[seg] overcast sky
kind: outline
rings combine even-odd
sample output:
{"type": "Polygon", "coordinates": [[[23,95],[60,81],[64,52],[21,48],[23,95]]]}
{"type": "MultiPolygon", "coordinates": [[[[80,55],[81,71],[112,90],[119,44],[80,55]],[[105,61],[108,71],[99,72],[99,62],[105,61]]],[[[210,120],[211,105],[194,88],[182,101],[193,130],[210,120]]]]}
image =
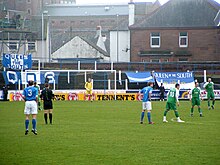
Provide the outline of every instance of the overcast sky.
{"type": "MultiPolygon", "coordinates": [[[[119,3],[127,3],[131,1],[129,0],[76,0],[76,3],[79,4],[88,4],[95,3],[99,3],[104,4],[102,3],[106,4],[119,3]]],[[[132,0],[135,2],[145,2],[154,1],[156,0],[132,0]]],[[[167,2],[169,0],[159,0],[161,4],[163,4],[167,2]]],[[[220,2],[220,0],[214,0],[217,1],[219,4],[220,2]]]]}

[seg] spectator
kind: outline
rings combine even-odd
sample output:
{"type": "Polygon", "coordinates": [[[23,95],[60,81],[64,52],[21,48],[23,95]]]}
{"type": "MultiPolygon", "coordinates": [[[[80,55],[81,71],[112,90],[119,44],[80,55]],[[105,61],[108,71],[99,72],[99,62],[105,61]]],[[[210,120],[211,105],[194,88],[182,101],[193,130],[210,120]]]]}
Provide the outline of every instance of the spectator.
{"type": "Polygon", "coordinates": [[[165,89],[163,85],[163,84],[162,82],[160,88],[159,86],[160,94],[160,101],[164,101],[164,97],[165,89]]]}
{"type": "Polygon", "coordinates": [[[4,85],[2,89],[3,91],[3,101],[7,101],[8,99],[7,100],[8,96],[8,89],[7,85],[4,85]]]}

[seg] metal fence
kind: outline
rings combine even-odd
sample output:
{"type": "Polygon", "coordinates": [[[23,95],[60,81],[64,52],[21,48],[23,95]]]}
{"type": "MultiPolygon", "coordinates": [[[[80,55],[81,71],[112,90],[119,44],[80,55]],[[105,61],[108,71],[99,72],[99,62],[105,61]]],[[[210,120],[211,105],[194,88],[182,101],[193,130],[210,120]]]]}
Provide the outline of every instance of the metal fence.
{"type": "MultiPolygon", "coordinates": [[[[33,69],[38,69],[40,65],[40,69],[49,70],[104,70],[117,70],[117,71],[121,70],[122,72],[121,82],[118,81],[118,73],[117,76],[117,89],[125,89],[125,81],[126,77],[125,72],[129,71],[134,72],[138,71],[139,72],[143,71],[174,72],[184,72],[188,70],[194,72],[195,79],[197,79],[200,83],[204,82],[204,71],[206,69],[207,77],[211,77],[215,84],[215,88],[220,89],[220,62],[214,62],[210,63],[206,62],[194,63],[181,62],[151,63],[144,62],[136,63],[132,62],[128,63],[129,62],[119,63],[103,63],[99,62],[89,63],[85,62],[53,63],[44,63],[42,69],[42,64],[39,65],[36,61],[33,61],[33,69]]],[[[72,84],[67,84],[66,75],[64,74],[60,74],[59,82],[56,86],[56,89],[84,89],[83,82],[84,82],[82,76],[78,75],[74,75],[72,80],[72,84]],[[82,83],[78,83],[82,80],[82,83]]],[[[108,80],[107,75],[97,74],[92,75],[96,76],[97,82],[95,79],[95,84],[96,88],[103,88],[103,89],[107,88],[107,82],[108,80]]],[[[134,88],[140,89],[144,84],[128,84],[128,89],[136,89],[134,88]]],[[[5,83],[2,72],[0,74],[0,86],[3,86],[5,83]]],[[[10,84],[10,89],[18,89],[17,85],[10,84]]],[[[3,72],[3,68],[1,65],[1,69],[3,72]]]]}

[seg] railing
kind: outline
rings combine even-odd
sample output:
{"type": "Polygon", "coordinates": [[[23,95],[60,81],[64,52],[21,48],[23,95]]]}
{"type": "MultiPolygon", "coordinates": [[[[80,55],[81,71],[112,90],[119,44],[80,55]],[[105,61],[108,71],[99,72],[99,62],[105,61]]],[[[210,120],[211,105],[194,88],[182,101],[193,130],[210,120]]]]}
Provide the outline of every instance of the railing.
{"type": "MultiPolygon", "coordinates": [[[[200,72],[203,73],[203,70],[207,70],[207,73],[214,74],[220,74],[220,61],[214,62],[165,62],[161,63],[147,62],[121,62],[117,63],[105,62],[92,62],[94,63],[88,62],[80,62],[74,61],[67,63],[65,63],[61,61],[62,62],[56,63],[44,63],[44,69],[77,69],[87,70],[100,69],[98,70],[105,69],[109,70],[112,69],[124,71],[170,71],[168,72],[175,71],[173,72],[180,71],[186,71],[188,70],[196,72],[199,74],[200,72]]],[[[34,68],[38,67],[38,63],[33,63],[34,68]]]]}

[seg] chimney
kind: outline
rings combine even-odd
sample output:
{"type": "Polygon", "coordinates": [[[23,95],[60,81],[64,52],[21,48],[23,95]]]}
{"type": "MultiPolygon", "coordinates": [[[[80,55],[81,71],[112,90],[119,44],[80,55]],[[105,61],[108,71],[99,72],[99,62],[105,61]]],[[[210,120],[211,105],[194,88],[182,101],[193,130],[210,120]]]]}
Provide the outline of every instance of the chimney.
{"type": "Polygon", "coordinates": [[[101,26],[97,26],[96,31],[97,29],[97,32],[95,38],[98,38],[97,44],[96,45],[106,52],[107,52],[104,41],[102,35],[102,30],[101,26]]]}
{"type": "Polygon", "coordinates": [[[134,0],[130,0],[130,3],[128,3],[129,9],[129,26],[133,25],[135,20],[135,5],[133,1],[134,0]]]}

